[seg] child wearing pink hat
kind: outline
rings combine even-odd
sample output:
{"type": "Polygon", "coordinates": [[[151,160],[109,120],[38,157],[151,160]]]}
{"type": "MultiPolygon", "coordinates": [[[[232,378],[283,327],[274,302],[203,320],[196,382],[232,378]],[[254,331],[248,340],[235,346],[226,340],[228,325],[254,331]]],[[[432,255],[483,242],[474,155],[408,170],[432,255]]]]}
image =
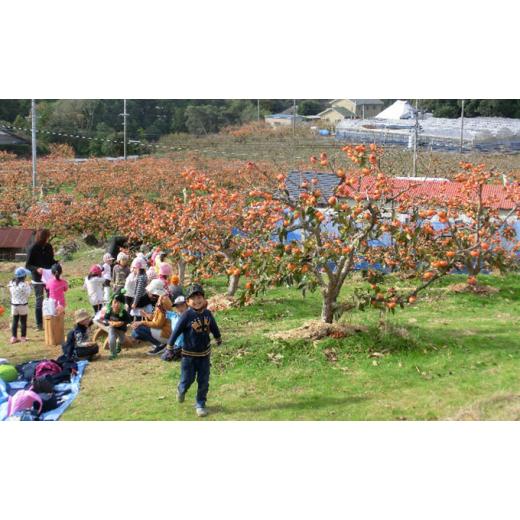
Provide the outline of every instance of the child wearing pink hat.
{"type": "Polygon", "coordinates": [[[89,300],[93,308],[96,313],[100,311],[103,305],[103,291],[105,280],[102,275],[102,268],[97,264],[91,266],[89,273],[85,279],[84,283],[84,287],[87,291],[89,300]]]}

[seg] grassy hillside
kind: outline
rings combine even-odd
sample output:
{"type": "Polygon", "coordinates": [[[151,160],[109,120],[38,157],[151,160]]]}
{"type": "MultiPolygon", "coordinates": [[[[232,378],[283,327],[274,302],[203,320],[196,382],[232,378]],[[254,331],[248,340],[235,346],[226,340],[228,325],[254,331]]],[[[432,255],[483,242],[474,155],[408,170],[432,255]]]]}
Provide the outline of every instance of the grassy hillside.
{"type": "MultiPolygon", "coordinates": [[[[454,293],[449,286],[462,280],[454,275],[433,288],[415,305],[390,318],[387,333],[378,330],[379,312],[353,312],[345,320],[364,325],[369,329],[341,339],[330,338],[318,341],[271,339],[269,333],[295,328],[320,315],[319,295],[313,293],[305,298],[293,289],[273,289],[248,307],[217,312],[216,316],[223,333],[224,345],[214,350],[208,407],[211,420],[346,420],[515,419],[520,417],[520,338],[518,334],[520,285],[517,276],[483,278],[483,282],[500,289],[497,294],[482,296],[454,293]]],[[[174,397],[179,375],[179,363],[170,364],[146,355],[147,346],[122,351],[117,361],[109,361],[106,351],[87,368],[79,397],[63,416],[63,420],[191,420],[195,418],[193,406],[194,388],[189,391],[185,404],[176,404],[174,397]]],[[[30,315],[30,343],[10,346],[7,313],[0,319],[0,355],[16,363],[35,358],[58,356],[58,349],[44,347],[42,334],[33,331],[34,318],[30,315]]],[[[88,307],[81,279],[87,267],[99,254],[100,250],[80,253],[73,261],[64,264],[65,276],[74,286],[68,294],[68,324],[74,308],[88,307]]],[[[219,280],[207,285],[209,295],[223,292],[226,280],[219,280]]],[[[0,284],[9,279],[10,264],[0,264],[0,284]]],[[[345,289],[346,294],[354,289],[355,282],[345,289]]]]}

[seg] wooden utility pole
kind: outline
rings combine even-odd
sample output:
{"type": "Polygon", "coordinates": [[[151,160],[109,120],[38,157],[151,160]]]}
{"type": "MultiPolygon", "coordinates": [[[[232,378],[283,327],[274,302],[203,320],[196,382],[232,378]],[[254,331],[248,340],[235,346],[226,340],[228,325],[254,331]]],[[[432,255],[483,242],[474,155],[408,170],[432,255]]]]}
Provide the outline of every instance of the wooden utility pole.
{"type": "Polygon", "coordinates": [[[462,155],[463,151],[463,142],[464,122],[464,108],[465,100],[462,100],[461,107],[461,120],[460,139],[460,152],[462,155]]]}
{"type": "Polygon", "coordinates": [[[31,116],[32,128],[31,133],[32,139],[32,186],[33,196],[35,193],[36,188],[37,168],[37,152],[36,129],[37,122],[36,113],[36,106],[35,101],[33,98],[31,101],[31,116]]]}

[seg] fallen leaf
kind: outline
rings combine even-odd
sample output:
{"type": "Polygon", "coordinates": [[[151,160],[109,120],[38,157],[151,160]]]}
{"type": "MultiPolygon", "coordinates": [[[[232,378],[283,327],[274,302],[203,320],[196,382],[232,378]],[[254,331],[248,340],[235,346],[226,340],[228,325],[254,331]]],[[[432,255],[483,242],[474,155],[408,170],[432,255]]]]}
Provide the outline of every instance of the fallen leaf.
{"type": "Polygon", "coordinates": [[[384,354],[379,352],[373,352],[369,354],[369,358],[383,358],[384,356],[384,354]]]}

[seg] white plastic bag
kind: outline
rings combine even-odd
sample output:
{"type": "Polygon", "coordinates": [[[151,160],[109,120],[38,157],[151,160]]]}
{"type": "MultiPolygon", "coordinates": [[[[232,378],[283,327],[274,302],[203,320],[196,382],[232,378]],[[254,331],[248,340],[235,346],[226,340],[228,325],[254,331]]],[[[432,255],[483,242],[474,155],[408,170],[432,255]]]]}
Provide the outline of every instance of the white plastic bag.
{"type": "Polygon", "coordinates": [[[56,302],[54,299],[50,298],[44,298],[42,306],[42,310],[43,316],[56,316],[56,302]]]}

